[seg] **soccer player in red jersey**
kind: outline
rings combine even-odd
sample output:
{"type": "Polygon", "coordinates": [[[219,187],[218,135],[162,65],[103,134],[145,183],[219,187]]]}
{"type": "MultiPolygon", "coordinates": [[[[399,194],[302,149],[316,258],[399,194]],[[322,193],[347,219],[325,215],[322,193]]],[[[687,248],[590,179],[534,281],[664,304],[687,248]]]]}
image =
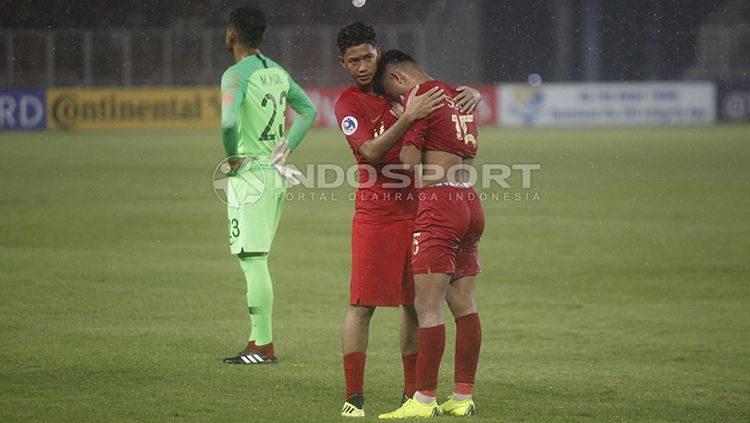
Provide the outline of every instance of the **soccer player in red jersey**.
{"type": "MultiPolygon", "coordinates": [[[[350,285],[350,304],[345,319],[342,337],[343,356],[346,385],[346,399],[341,414],[348,417],[364,417],[363,381],[370,320],[377,306],[403,307],[400,341],[404,371],[404,398],[410,398],[415,391],[418,322],[413,305],[413,282],[410,271],[410,249],[417,203],[412,184],[403,187],[403,180],[385,171],[387,165],[399,165],[400,138],[415,121],[442,107],[442,91],[437,88],[409,97],[408,106],[399,117],[387,99],[374,93],[373,82],[380,53],[373,28],[360,22],[343,27],[337,38],[341,64],[353,79],[353,86],[342,93],[335,106],[336,116],[359,165],[360,186],[357,192],[352,231],[352,271],[350,285]],[[389,182],[397,185],[401,182],[402,188],[387,187],[389,182]]],[[[476,90],[463,86],[464,91],[457,100],[462,107],[473,110],[481,98],[476,90]]]]}
{"type": "Polygon", "coordinates": [[[439,414],[458,415],[473,415],[476,411],[471,395],[475,377],[481,342],[481,327],[473,294],[476,274],[480,271],[477,255],[479,241],[484,228],[484,215],[478,195],[470,183],[471,168],[477,151],[477,130],[473,115],[462,112],[453,99],[459,93],[447,84],[431,79],[410,56],[397,50],[385,52],[380,61],[376,81],[390,98],[401,98],[408,95],[407,103],[418,93],[439,87],[446,93],[445,106],[414,124],[404,137],[404,144],[400,152],[400,160],[410,167],[423,166],[418,212],[413,236],[412,269],[415,287],[415,306],[419,322],[418,353],[416,368],[416,393],[397,410],[379,416],[385,418],[431,417],[439,414]],[[454,394],[444,403],[438,406],[436,394],[439,367],[445,346],[445,332],[443,304],[446,299],[456,320],[455,385],[454,394]]]}

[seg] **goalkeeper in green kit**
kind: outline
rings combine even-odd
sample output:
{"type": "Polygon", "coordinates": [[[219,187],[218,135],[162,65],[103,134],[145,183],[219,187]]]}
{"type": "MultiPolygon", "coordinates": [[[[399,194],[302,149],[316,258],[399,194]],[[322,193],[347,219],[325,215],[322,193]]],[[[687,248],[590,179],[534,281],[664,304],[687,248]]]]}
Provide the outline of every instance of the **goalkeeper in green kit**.
{"type": "Polygon", "coordinates": [[[259,51],[266,27],[265,17],[260,10],[243,7],[232,11],[226,35],[226,47],[233,53],[236,63],[225,71],[221,80],[222,100],[221,134],[227,158],[224,170],[228,174],[226,191],[228,210],[230,253],[237,255],[247,283],[247,301],[251,324],[249,343],[237,356],[224,359],[227,364],[264,364],[276,362],[272,333],[273,290],[267,260],[282,211],[287,184],[296,182],[294,171],[284,165],[287,155],[298,146],[316,118],[316,109],[306,94],[284,69],[259,51]],[[289,132],[285,138],[285,111],[287,102],[297,113],[289,132]]]}

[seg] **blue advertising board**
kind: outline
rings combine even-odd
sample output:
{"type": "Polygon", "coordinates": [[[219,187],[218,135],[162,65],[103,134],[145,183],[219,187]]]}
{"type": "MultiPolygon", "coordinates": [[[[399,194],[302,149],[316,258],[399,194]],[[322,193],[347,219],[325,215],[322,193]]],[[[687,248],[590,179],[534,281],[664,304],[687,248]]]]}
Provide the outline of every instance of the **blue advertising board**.
{"type": "Polygon", "coordinates": [[[644,82],[570,83],[553,83],[536,86],[524,84],[502,84],[500,90],[500,121],[503,126],[593,127],[613,126],[674,125],[710,125],[716,122],[716,84],[711,81],[648,81],[644,82]]]}
{"type": "Polygon", "coordinates": [[[46,115],[46,93],[42,90],[6,90],[0,92],[0,131],[13,130],[42,130],[46,129],[47,120],[46,115]]]}

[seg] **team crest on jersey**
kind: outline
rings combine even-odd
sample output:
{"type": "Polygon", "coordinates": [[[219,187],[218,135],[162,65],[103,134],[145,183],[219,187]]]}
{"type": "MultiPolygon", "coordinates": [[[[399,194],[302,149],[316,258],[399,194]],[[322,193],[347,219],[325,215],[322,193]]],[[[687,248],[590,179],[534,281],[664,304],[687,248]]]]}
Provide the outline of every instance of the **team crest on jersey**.
{"type": "Polygon", "coordinates": [[[357,119],[352,116],[347,116],[342,119],[341,124],[341,128],[344,134],[348,136],[356,132],[358,127],[358,123],[357,119]]]}

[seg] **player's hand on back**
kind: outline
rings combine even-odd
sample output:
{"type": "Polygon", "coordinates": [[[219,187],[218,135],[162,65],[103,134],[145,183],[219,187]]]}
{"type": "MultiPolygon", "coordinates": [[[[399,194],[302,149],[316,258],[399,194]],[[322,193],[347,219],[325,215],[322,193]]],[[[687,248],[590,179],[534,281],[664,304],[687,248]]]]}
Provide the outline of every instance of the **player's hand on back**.
{"type": "Polygon", "coordinates": [[[454,99],[457,106],[461,112],[469,114],[473,113],[476,108],[482,99],[481,93],[477,90],[473,88],[466,86],[462,86],[455,89],[460,93],[454,99]]]}
{"type": "Polygon", "coordinates": [[[406,102],[405,108],[403,116],[415,120],[421,119],[444,106],[444,100],[446,97],[442,88],[435,86],[423,94],[419,95],[416,94],[420,88],[418,84],[410,93],[406,102]]]}
{"type": "Polygon", "coordinates": [[[246,162],[247,158],[245,157],[233,157],[235,158],[228,159],[221,169],[224,174],[228,176],[232,176],[236,174],[237,170],[246,162]]]}

